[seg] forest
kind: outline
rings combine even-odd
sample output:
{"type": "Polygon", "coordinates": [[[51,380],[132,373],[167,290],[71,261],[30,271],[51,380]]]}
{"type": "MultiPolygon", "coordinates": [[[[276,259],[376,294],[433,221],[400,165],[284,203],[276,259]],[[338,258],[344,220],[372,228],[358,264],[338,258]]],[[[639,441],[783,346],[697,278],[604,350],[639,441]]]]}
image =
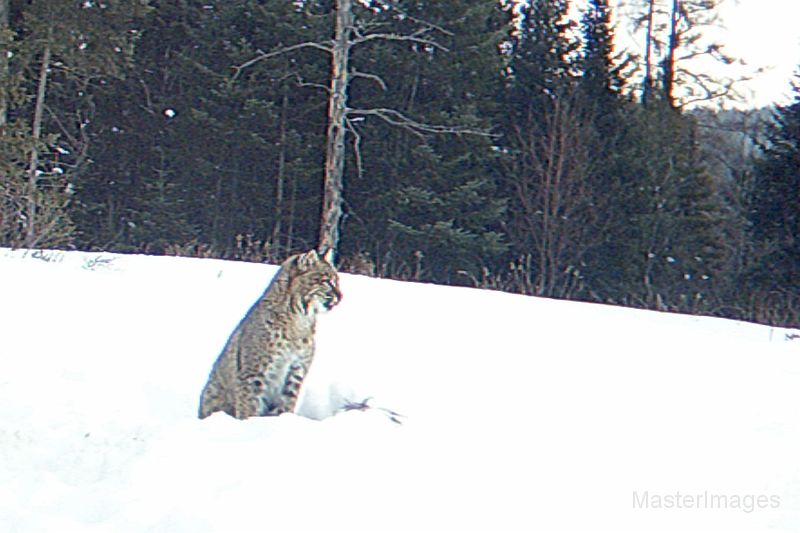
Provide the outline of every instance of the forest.
{"type": "Polygon", "coordinates": [[[505,0],[0,0],[0,246],[176,255],[273,262],[324,243],[335,248],[342,271],[382,277],[478,287],[532,295],[800,326],[800,83],[793,85],[793,103],[762,109],[733,110],[737,82],[694,70],[686,59],[704,54],[721,63],[733,61],[720,45],[703,41],[704,30],[717,22],[720,0],[631,0],[627,20],[616,16],[608,0],[505,0]],[[615,48],[615,33],[622,24],[639,28],[643,53],[636,55],[615,48]]]}

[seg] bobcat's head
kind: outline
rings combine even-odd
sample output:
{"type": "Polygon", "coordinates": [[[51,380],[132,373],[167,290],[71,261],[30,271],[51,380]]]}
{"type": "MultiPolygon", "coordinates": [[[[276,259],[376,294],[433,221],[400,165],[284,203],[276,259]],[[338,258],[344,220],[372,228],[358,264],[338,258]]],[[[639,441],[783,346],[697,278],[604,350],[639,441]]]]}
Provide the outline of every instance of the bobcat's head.
{"type": "Polygon", "coordinates": [[[288,270],[289,284],[288,289],[293,309],[309,316],[328,311],[337,305],[342,297],[339,287],[338,275],[332,263],[332,250],[321,256],[315,249],[311,251],[293,256],[285,261],[282,268],[288,270]]]}

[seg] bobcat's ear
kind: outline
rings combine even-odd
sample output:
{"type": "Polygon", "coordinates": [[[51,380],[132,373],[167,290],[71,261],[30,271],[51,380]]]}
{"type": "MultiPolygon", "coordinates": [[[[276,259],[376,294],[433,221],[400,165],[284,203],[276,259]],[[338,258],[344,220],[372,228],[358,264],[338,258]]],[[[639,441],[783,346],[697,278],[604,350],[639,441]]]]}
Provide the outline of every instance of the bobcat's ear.
{"type": "Polygon", "coordinates": [[[323,255],[322,257],[329,265],[334,266],[334,250],[333,248],[329,248],[323,255]]]}
{"type": "Polygon", "coordinates": [[[313,267],[319,260],[319,256],[316,250],[313,249],[305,253],[299,255],[297,259],[297,265],[299,269],[304,271],[309,269],[313,267]]]}

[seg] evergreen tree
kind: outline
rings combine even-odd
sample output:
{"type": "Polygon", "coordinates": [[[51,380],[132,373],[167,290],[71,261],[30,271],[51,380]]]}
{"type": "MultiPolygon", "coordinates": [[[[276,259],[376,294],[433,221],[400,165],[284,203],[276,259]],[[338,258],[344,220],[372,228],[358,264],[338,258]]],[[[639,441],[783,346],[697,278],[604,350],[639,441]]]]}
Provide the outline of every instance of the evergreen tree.
{"type": "Polygon", "coordinates": [[[503,67],[499,44],[510,29],[510,14],[491,0],[472,0],[468,2],[419,2],[411,6],[402,6],[403,12],[378,12],[372,23],[382,23],[387,33],[404,34],[409,20],[423,21],[445,30],[437,35],[439,47],[384,41],[357,49],[351,61],[357,71],[373,73],[386,83],[383,87],[373,79],[356,80],[349,97],[352,108],[393,108],[423,127],[415,129],[399,127],[367,115],[363,122],[353,122],[360,139],[361,174],[356,160],[350,160],[343,251],[344,256],[365,250],[374,259],[380,272],[452,283],[468,281],[460,272],[476,275],[482,265],[493,260],[506,248],[496,228],[506,204],[495,196],[496,154],[489,137],[482,135],[455,135],[436,131],[456,131],[466,126],[475,131],[491,131],[491,118],[496,111],[491,97],[500,82],[503,67]]]}
{"type": "Polygon", "coordinates": [[[637,104],[624,95],[627,60],[613,57],[613,34],[608,3],[604,0],[592,0],[582,19],[582,48],[579,61],[580,75],[577,82],[580,96],[588,110],[584,124],[590,180],[596,192],[591,207],[598,212],[593,224],[600,238],[582,259],[581,268],[587,296],[594,299],[676,310],[695,311],[708,306],[724,264],[725,248],[722,227],[724,204],[711,177],[701,165],[697,147],[695,122],[652,94],[647,108],[637,104]]]}
{"type": "Polygon", "coordinates": [[[724,205],[715,185],[700,163],[696,142],[696,125],[693,120],[675,111],[665,103],[655,102],[647,108],[639,107],[633,115],[631,135],[639,139],[624,156],[630,165],[626,179],[627,204],[625,211],[629,222],[615,237],[621,248],[619,252],[626,262],[617,265],[624,273],[610,292],[612,299],[646,307],[691,312],[707,309],[718,277],[724,275],[723,267],[726,263],[723,228],[724,205]]]}
{"type": "Polygon", "coordinates": [[[614,56],[614,33],[611,22],[611,9],[607,0],[591,0],[581,19],[582,39],[578,65],[580,73],[577,83],[582,105],[586,108],[585,135],[589,159],[590,179],[595,192],[592,206],[598,213],[593,226],[600,237],[599,241],[584,257],[581,267],[588,293],[597,299],[603,299],[618,291],[626,282],[628,259],[625,247],[630,231],[631,207],[637,203],[637,189],[634,184],[635,175],[631,172],[630,145],[636,142],[631,114],[635,111],[635,106],[624,93],[626,70],[628,59],[614,56]]]}
{"type": "Polygon", "coordinates": [[[614,33],[611,22],[611,9],[609,5],[609,0],[590,0],[587,8],[584,12],[581,19],[582,41],[582,48],[580,56],[581,87],[590,100],[602,102],[610,98],[616,100],[620,99],[625,85],[624,70],[628,63],[627,59],[618,64],[614,54],[614,33]]]}
{"type": "Polygon", "coordinates": [[[521,124],[531,116],[542,112],[551,99],[557,97],[567,86],[572,84],[574,72],[573,55],[580,45],[570,34],[572,23],[567,16],[570,3],[566,0],[532,0],[520,6],[519,17],[519,29],[512,39],[508,69],[507,104],[510,108],[512,123],[521,124]]]}
{"type": "Polygon", "coordinates": [[[7,193],[6,205],[13,205],[13,213],[3,216],[4,238],[7,244],[35,247],[65,245],[72,241],[73,233],[68,208],[76,184],[90,159],[91,137],[94,115],[94,98],[109,79],[122,77],[130,61],[138,33],[136,21],[145,12],[147,2],[83,2],[78,5],[68,0],[46,1],[35,0],[11,5],[8,21],[9,25],[3,36],[8,47],[2,73],[3,143],[9,148],[4,153],[6,172],[3,176],[4,188],[7,193]]]}
{"type": "Polygon", "coordinates": [[[510,198],[510,216],[505,227],[513,247],[512,259],[522,257],[529,270],[524,291],[542,295],[562,297],[574,296],[582,290],[582,260],[589,250],[596,245],[598,233],[593,230],[599,212],[597,198],[598,189],[592,181],[591,138],[590,118],[595,104],[589,96],[582,96],[578,88],[579,71],[575,61],[580,43],[573,36],[568,1],[540,1],[529,2],[520,9],[520,29],[511,42],[505,94],[506,118],[503,122],[502,160],[504,175],[502,192],[510,198]]]}
{"type": "Polygon", "coordinates": [[[318,177],[324,110],[318,103],[320,90],[305,83],[327,68],[324,58],[283,56],[238,70],[261,50],[299,41],[319,39],[317,17],[308,17],[296,6],[280,0],[213,2],[187,0],[180,3],[156,2],[145,22],[145,31],[138,49],[134,70],[125,82],[116,85],[99,107],[104,114],[103,151],[87,184],[82,190],[81,224],[95,230],[83,241],[88,245],[127,249],[161,249],[168,245],[198,244],[216,255],[234,256],[243,239],[269,244],[276,256],[279,250],[312,245],[319,202],[318,177]]]}
{"type": "Polygon", "coordinates": [[[769,290],[774,289],[797,292],[800,287],[800,73],[797,82],[793,84],[794,100],[790,105],[776,107],[773,123],[768,126],[766,140],[762,147],[763,154],[756,162],[751,205],[749,216],[754,237],[765,251],[757,272],[759,285],[769,290]]]}

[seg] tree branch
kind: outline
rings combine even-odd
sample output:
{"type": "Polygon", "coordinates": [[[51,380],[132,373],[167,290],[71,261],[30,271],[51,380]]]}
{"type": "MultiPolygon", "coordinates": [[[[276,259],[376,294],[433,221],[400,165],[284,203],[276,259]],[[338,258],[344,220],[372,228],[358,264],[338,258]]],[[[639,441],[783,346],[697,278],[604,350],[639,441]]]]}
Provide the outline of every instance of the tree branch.
{"type": "Polygon", "coordinates": [[[298,87],[310,87],[320,89],[326,92],[326,93],[330,93],[330,87],[325,85],[312,82],[308,82],[303,80],[303,79],[300,75],[295,73],[294,77],[298,87]]]}
{"type": "Polygon", "coordinates": [[[312,48],[324,51],[331,54],[333,50],[332,46],[316,42],[304,42],[282,48],[269,52],[258,51],[259,55],[237,66],[233,66],[234,74],[231,80],[236,80],[243,70],[258,62],[274,57],[301,49],[308,48],[312,48]]]}
{"type": "Polygon", "coordinates": [[[367,116],[375,116],[380,118],[387,123],[391,125],[402,127],[421,137],[425,133],[468,135],[475,135],[487,137],[496,137],[498,136],[487,131],[479,130],[463,127],[424,123],[415,120],[396,110],[388,108],[372,108],[368,109],[347,109],[348,116],[354,115],[367,116]]]}
{"type": "Polygon", "coordinates": [[[352,119],[351,119],[346,116],[345,119],[347,129],[353,136],[353,144],[357,173],[359,178],[363,176],[363,164],[360,147],[361,145],[361,136],[356,129],[352,119]]]}
{"type": "Polygon", "coordinates": [[[398,2],[381,1],[380,3],[384,9],[386,9],[398,12],[402,17],[422,26],[425,26],[429,29],[435,30],[449,36],[454,34],[440,26],[425,20],[413,16],[399,6],[398,2]]]}
{"type": "Polygon", "coordinates": [[[415,32],[415,34],[408,35],[404,35],[384,33],[375,33],[359,36],[352,40],[350,44],[355,45],[360,44],[374,40],[403,41],[426,45],[446,52],[450,50],[433,40],[416,36],[422,32],[415,32]]]}
{"type": "Polygon", "coordinates": [[[681,108],[700,102],[715,100],[723,97],[727,97],[734,101],[741,100],[741,94],[736,90],[735,83],[742,81],[748,81],[749,77],[743,76],[735,80],[728,78],[721,80],[715,80],[704,74],[696,74],[680,68],[680,74],[687,76],[693,80],[694,86],[702,91],[701,95],[690,94],[679,102],[681,108]]]}
{"type": "Polygon", "coordinates": [[[351,78],[363,78],[375,81],[381,88],[384,92],[388,89],[387,85],[383,79],[380,76],[368,73],[364,73],[356,70],[351,70],[350,74],[351,78]]]}

